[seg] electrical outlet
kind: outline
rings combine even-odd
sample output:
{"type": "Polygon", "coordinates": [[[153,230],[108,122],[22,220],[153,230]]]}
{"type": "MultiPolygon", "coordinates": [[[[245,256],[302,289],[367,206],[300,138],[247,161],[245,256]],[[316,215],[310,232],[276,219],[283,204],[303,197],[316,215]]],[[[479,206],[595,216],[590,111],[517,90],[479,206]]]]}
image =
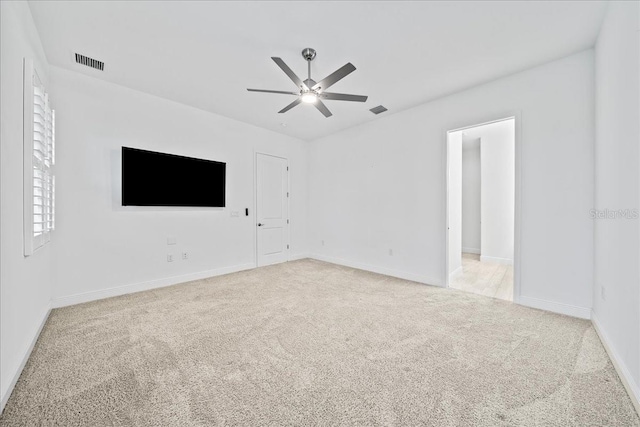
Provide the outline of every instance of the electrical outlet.
{"type": "Polygon", "coordinates": [[[602,300],[606,300],[605,286],[601,286],[601,296],[602,300]]]}
{"type": "Polygon", "coordinates": [[[324,246],[325,246],[325,241],[323,240],[321,240],[321,245],[324,246]]]}
{"type": "Polygon", "coordinates": [[[172,254],[168,254],[167,257],[167,262],[173,262],[173,256],[172,254]]]}
{"type": "Polygon", "coordinates": [[[389,249],[389,255],[392,256],[393,256],[393,249],[389,249]]]}
{"type": "Polygon", "coordinates": [[[182,254],[181,255],[183,260],[187,260],[188,258],[188,252],[182,252],[182,254]]]}

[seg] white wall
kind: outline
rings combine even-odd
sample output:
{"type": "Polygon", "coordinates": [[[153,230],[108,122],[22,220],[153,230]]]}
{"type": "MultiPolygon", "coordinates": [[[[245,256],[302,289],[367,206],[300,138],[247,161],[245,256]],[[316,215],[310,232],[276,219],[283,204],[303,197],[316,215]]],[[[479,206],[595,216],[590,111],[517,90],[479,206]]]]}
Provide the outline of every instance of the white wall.
{"type": "Polygon", "coordinates": [[[467,138],[463,136],[462,153],[462,252],[480,254],[481,242],[481,230],[480,226],[481,216],[481,159],[480,138],[467,138]]]}
{"type": "MultiPolygon", "coordinates": [[[[52,281],[52,244],[47,245],[28,258],[23,257],[23,170],[22,166],[23,150],[23,57],[32,58],[44,81],[48,85],[48,66],[27,2],[1,2],[0,4],[0,91],[1,95],[0,114],[0,209],[0,326],[0,373],[1,409],[4,405],[34,341],[49,311],[52,281]]],[[[53,240],[59,236],[54,231],[53,240]]]]}
{"type": "MultiPolygon", "coordinates": [[[[639,102],[640,84],[639,53],[640,7],[638,2],[610,2],[596,46],[596,134],[595,157],[595,210],[640,209],[640,178],[639,174],[640,164],[640,109],[639,102]]],[[[594,219],[595,239],[595,279],[593,313],[595,322],[623,372],[640,408],[640,234],[639,219],[594,219]]]]}
{"type": "Polygon", "coordinates": [[[289,157],[291,188],[291,255],[300,256],[306,252],[307,166],[306,143],[243,123],[52,66],[53,96],[57,105],[57,237],[54,243],[56,254],[55,305],[62,305],[255,266],[254,150],[289,157]],[[227,162],[227,209],[159,208],[122,207],[120,196],[120,151],[122,145],[227,162]],[[166,246],[169,236],[177,238],[177,246],[166,246]],[[190,258],[184,261],[177,255],[185,249],[190,258]],[[174,253],[175,262],[167,263],[167,253],[174,253]],[[231,211],[240,211],[240,217],[230,217],[231,211]],[[245,207],[250,208],[250,217],[243,216],[245,207]]]}
{"type": "Polygon", "coordinates": [[[462,131],[449,133],[447,142],[448,144],[448,164],[449,168],[448,191],[449,216],[448,221],[449,243],[449,274],[455,273],[461,266],[462,240],[462,135],[462,131]]]}
{"type": "Polygon", "coordinates": [[[521,111],[522,175],[522,224],[521,303],[575,315],[588,317],[591,309],[593,273],[588,267],[593,262],[593,229],[591,220],[585,214],[593,204],[594,76],[593,51],[589,50],[395,114],[392,109],[374,121],[312,142],[309,155],[310,173],[310,249],[317,257],[442,286],[445,279],[445,131],[505,117],[521,111]]]}
{"type": "Polygon", "coordinates": [[[505,120],[475,128],[469,131],[475,135],[480,135],[481,141],[481,225],[481,260],[505,263],[513,263],[514,253],[515,166],[515,125],[514,120],[505,120]]]}

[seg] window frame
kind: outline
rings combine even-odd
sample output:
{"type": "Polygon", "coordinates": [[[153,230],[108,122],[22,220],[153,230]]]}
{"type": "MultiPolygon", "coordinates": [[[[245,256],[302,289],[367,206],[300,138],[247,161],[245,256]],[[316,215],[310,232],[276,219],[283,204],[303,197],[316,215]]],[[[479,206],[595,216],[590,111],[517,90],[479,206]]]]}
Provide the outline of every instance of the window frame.
{"type": "Polygon", "coordinates": [[[45,124],[42,161],[36,158],[34,137],[35,91],[36,81],[43,90],[43,103],[50,106],[50,102],[41,77],[43,74],[38,72],[30,58],[24,58],[23,91],[23,208],[24,256],[30,256],[51,241],[51,233],[55,227],[55,174],[53,169],[55,160],[55,111],[50,107],[51,119],[47,119],[47,109],[45,106],[44,117],[45,124]],[[42,172],[42,211],[41,216],[42,232],[35,234],[34,195],[35,190],[34,165],[42,172]]]}

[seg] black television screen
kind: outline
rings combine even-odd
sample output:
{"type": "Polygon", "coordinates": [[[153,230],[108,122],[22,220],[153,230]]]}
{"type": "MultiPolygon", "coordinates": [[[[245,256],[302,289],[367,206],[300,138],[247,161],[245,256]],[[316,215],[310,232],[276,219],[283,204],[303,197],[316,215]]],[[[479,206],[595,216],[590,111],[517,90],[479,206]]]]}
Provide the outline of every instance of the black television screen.
{"type": "Polygon", "coordinates": [[[122,206],[174,206],[197,207],[225,207],[225,191],[226,163],[214,161],[167,154],[131,148],[122,147],[122,206]]]}

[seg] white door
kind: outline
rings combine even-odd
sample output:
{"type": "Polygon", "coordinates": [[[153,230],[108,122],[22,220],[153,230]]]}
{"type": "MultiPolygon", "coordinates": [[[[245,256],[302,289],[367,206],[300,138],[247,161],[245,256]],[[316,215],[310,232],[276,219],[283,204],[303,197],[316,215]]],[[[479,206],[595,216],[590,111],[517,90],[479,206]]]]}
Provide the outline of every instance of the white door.
{"type": "Polygon", "coordinates": [[[257,265],[262,266],[284,262],[288,260],[288,247],[289,243],[288,220],[288,172],[287,159],[258,153],[256,160],[257,197],[257,265]]]}

